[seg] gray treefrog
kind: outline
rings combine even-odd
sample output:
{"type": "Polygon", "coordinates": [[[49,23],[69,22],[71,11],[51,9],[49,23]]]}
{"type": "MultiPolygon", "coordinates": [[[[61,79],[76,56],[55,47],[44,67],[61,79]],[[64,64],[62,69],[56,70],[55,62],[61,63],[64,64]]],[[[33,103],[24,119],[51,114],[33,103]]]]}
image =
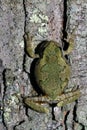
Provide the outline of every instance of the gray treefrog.
{"type": "Polygon", "coordinates": [[[58,105],[56,106],[61,106],[66,105],[66,104],[74,101],[79,98],[80,94],[80,90],[78,89],[74,91],[66,92],[65,91],[66,88],[68,84],[70,77],[70,71],[71,69],[69,64],[66,58],[65,59],[65,55],[70,53],[73,49],[73,46],[74,42],[72,38],[68,38],[69,46],[65,52],[62,48],[63,47],[60,47],[58,43],[54,41],[44,41],[39,51],[39,53],[35,54],[35,48],[33,47],[32,38],[29,33],[27,33],[24,35],[24,39],[26,43],[26,50],[30,57],[34,58],[38,58],[36,65],[35,63],[34,75],[37,83],[39,87],[42,91],[44,94],[37,97],[27,97],[24,99],[24,103],[26,104],[35,111],[48,113],[49,111],[49,109],[43,105],[44,103],[49,104],[55,103],[58,105]]]}

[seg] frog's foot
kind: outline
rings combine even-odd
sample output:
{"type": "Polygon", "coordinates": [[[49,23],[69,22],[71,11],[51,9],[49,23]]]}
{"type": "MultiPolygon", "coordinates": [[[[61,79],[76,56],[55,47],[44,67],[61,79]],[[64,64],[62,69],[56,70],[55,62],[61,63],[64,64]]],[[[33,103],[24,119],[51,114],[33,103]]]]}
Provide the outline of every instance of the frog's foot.
{"type": "Polygon", "coordinates": [[[49,110],[46,106],[45,108],[43,104],[47,104],[47,100],[46,102],[47,97],[46,96],[42,96],[40,97],[28,97],[24,99],[24,103],[30,107],[32,109],[38,112],[45,113],[49,113],[49,110]]]}
{"type": "Polygon", "coordinates": [[[60,100],[59,101],[57,105],[58,106],[63,106],[76,100],[80,97],[81,93],[80,90],[75,90],[77,91],[70,92],[63,94],[60,96],[58,96],[56,100],[60,100]]]}
{"type": "Polygon", "coordinates": [[[33,41],[33,37],[29,35],[31,34],[29,33],[25,33],[24,36],[24,40],[26,44],[25,47],[26,45],[26,50],[28,55],[32,58],[38,58],[40,56],[37,54],[35,54],[35,46],[32,41],[33,41]]]}
{"type": "MultiPolygon", "coordinates": [[[[64,51],[64,55],[68,55],[69,54],[73,51],[75,43],[75,37],[76,37],[74,33],[75,33],[75,29],[72,34],[67,37],[67,39],[63,39],[68,43],[69,43],[67,50],[64,51]]],[[[66,44],[66,43],[65,42],[65,44],[66,44]]]]}

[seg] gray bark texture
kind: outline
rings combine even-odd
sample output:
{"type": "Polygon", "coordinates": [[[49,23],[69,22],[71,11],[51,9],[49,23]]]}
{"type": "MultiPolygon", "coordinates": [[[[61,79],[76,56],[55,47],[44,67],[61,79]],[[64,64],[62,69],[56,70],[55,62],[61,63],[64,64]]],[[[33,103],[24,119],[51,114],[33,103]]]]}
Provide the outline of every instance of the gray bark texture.
{"type": "Polygon", "coordinates": [[[0,0],[0,130],[87,130],[87,93],[86,95],[87,87],[87,44],[86,40],[87,30],[86,28],[87,24],[87,0],[11,0],[0,0]],[[43,113],[39,113],[31,109],[26,107],[22,101],[21,96],[31,96],[37,94],[33,89],[33,87],[31,84],[29,76],[31,63],[32,63],[32,59],[28,57],[25,51],[25,46],[23,36],[25,32],[29,32],[33,37],[33,42],[35,46],[39,43],[45,40],[53,40],[58,42],[62,47],[62,39],[67,37],[74,33],[74,38],[75,46],[73,52],[69,55],[71,66],[71,70],[72,72],[70,80],[67,88],[71,90],[74,89],[79,88],[81,92],[81,96],[78,100],[63,107],[62,108],[58,107],[54,107],[52,111],[49,105],[50,112],[48,115],[43,113]]]}

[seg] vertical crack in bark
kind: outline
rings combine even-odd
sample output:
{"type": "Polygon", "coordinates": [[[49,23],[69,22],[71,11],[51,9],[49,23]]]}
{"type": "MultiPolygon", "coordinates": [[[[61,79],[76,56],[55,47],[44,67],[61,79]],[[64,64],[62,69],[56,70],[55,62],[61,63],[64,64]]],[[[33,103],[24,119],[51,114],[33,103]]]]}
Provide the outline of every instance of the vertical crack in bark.
{"type": "MultiPolygon", "coordinates": [[[[24,15],[25,15],[25,18],[24,18],[24,35],[26,33],[26,23],[27,21],[26,21],[27,15],[28,14],[26,9],[26,0],[23,0],[24,15]]],[[[23,56],[23,70],[24,72],[27,73],[29,78],[30,78],[30,74],[26,71],[26,66],[25,65],[26,64],[26,45],[24,44],[24,56],[23,56]]],[[[28,108],[27,107],[25,107],[25,113],[26,115],[31,120],[31,118],[29,117],[29,115],[28,115],[28,108]]],[[[26,42],[24,41],[24,43],[26,42]]],[[[25,39],[24,39],[25,40],[25,39]]],[[[24,105],[25,106],[25,105],[24,105]]],[[[14,128],[15,128],[15,127],[14,128]]],[[[15,129],[14,130],[15,130],[15,129]]]]}
{"type": "Polygon", "coordinates": [[[63,49],[66,50],[67,50],[67,49],[69,45],[70,44],[66,41],[64,39],[67,39],[67,29],[68,23],[67,19],[69,19],[67,16],[67,8],[68,0],[64,0],[63,4],[64,8],[63,15],[63,31],[62,29],[63,35],[63,40],[62,38],[63,42],[64,42],[63,49]]]}
{"type": "Polygon", "coordinates": [[[64,0],[63,4],[64,6],[63,19],[63,31],[62,29],[63,37],[62,39],[63,43],[63,50],[65,50],[65,52],[68,48],[69,44],[65,39],[67,39],[67,32],[66,28],[67,24],[67,0],[64,0]]]}
{"type": "Polygon", "coordinates": [[[73,110],[73,119],[75,122],[79,122],[77,120],[77,114],[76,114],[78,102],[77,100],[73,110]]]}
{"type": "Polygon", "coordinates": [[[6,69],[4,69],[3,74],[2,72],[3,78],[4,89],[2,102],[3,106],[3,110],[2,119],[3,124],[6,129],[7,130],[8,130],[8,128],[5,122],[4,113],[5,113],[4,108],[4,100],[7,87],[6,84],[6,78],[5,77],[6,69]]]}
{"type": "Polygon", "coordinates": [[[67,125],[67,119],[70,112],[69,110],[65,116],[64,120],[65,130],[68,130],[67,125]]]}
{"type": "MultiPolygon", "coordinates": [[[[64,8],[63,17],[63,32],[62,30],[63,34],[63,38],[62,41],[63,39],[63,43],[64,41],[65,43],[64,38],[67,38],[66,26],[67,22],[67,0],[64,0],[63,4],[64,8]]],[[[67,130],[67,123],[66,125],[67,118],[69,114],[69,113],[68,111],[64,119],[65,130],[67,130]]],[[[67,44],[64,44],[63,47],[64,51],[65,49],[67,44]]]]}
{"type": "MultiPolygon", "coordinates": [[[[76,103],[73,110],[73,120],[77,123],[81,125],[82,126],[82,130],[85,130],[85,128],[83,124],[81,122],[80,124],[78,120],[77,119],[77,115],[76,111],[77,113],[78,101],[76,99],[76,103]]],[[[74,130],[74,122],[73,123],[73,130],[74,130]]]]}
{"type": "MultiPolygon", "coordinates": [[[[24,35],[26,31],[26,20],[27,16],[26,5],[26,0],[23,0],[23,5],[25,18],[24,19],[24,35]]],[[[23,63],[22,70],[28,74],[28,71],[27,73],[25,65],[26,61],[26,55],[25,51],[26,53],[25,45],[24,43],[24,50],[23,63]]],[[[25,44],[25,41],[24,42],[25,44]]]]}
{"type": "Polygon", "coordinates": [[[65,1],[62,3],[64,3],[64,7],[63,18],[63,39],[66,38],[67,38],[66,26],[67,22],[67,0],[63,0],[65,1]]]}
{"type": "MultiPolygon", "coordinates": [[[[63,50],[67,50],[67,49],[69,45],[69,43],[67,43],[64,39],[68,38],[67,37],[67,33],[66,29],[67,23],[67,0],[64,0],[63,3],[64,8],[63,17],[63,31],[62,29],[63,35],[63,39],[62,37],[63,45],[63,50]]],[[[69,110],[65,116],[64,120],[65,130],[67,130],[68,129],[67,124],[67,119],[70,111],[69,110]]]]}
{"type": "Polygon", "coordinates": [[[26,5],[26,0],[23,0],[23,5],[25,17],[24,22],[24,32],[26,32],[26,20],[27,16],[26,5]]]}

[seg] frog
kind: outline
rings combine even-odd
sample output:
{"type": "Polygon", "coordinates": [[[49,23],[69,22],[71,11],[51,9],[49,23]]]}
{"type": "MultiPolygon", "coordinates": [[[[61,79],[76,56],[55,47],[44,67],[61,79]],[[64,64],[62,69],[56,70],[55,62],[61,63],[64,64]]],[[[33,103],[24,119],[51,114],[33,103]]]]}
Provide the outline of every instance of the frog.
{"type": "Polygon", "coordinates": [[[33,37],[29,35],[31,34],[28,32],[24,34],[24,39],[26,46],[26,51],[30,58],[37,59],[34,70],[34,75],[38,86],[41,90],[44,93],[42,94],[37,96],[25,97],[24,99],[24,103],[30,108],[38,112],[45,113],[49,113],[49,107],[45,107],[47,106],[44,104],[49,104],[47,105],[51,106],[51,104],[56,104],[56,106],[61,107],[69,103],[71,103],[78,99],[80,96],[80,90],[78,89],[72,91],[72,90],[67,92],[66,90],[70,79],[71,73],[71,66],[69,62],[66,57],[66,55],[69,55],[72,51],[74,48],[74,41],[73,37],[69,37],[66,39],[65,39],[69,44],[67,48],[65,49],[57,42],[52,40],[48,41],[43,41],[39,49],[40,50],[36,52],[35,50],[36,48],[33,43],[33,37]]]}

